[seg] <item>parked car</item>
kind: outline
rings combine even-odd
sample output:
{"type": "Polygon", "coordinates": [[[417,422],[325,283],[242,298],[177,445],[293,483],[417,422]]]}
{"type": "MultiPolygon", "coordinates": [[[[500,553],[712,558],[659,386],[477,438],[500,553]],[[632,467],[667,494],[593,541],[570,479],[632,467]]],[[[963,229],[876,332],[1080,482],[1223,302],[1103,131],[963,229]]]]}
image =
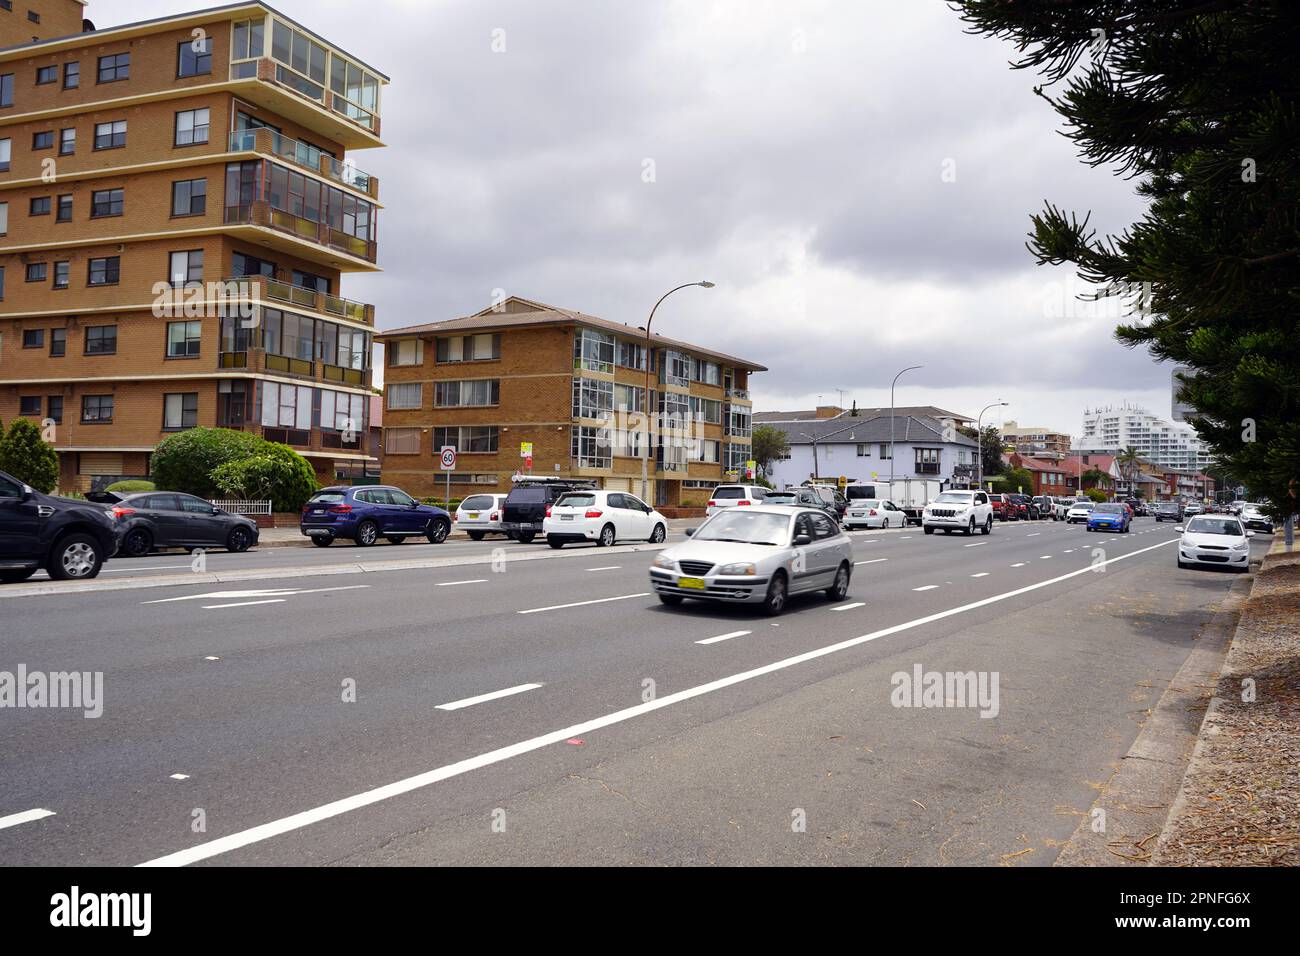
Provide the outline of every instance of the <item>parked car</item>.
{"type": "Polygon", "coordinates": [[[1259,505],[1247,503],[1242,507],[1240,517],[1247,530],[1260,531],[1270,534],[1274,533],[1274,526],[1273,519],[1263,512],[1259,505]]]}
{"type": "Polygon", "coordinates": [[[999,493],[990,493],[988,496],[995,520],[1008,520],[1007,511],[1007,495],[999,493]]]}
{"type": "Polygon", "coordinates": [[[1063,498],[1059,497],[1054,499],[1053,508],[1053,519],[1063,521],[1067,519],[1069,509],[1076,503],[1076,499],[1063,498]]]}
{"type": "Polygon", "coordinates": [[[1117,531],[1123,533],[1128,533],[1130,529],[1131,517],[1129,507],[1123,502],[1098,503],[1088,515],[1086,526],[1088,531],[1117,531]]]}
{"type": "Polygon", "coordinates": [[[1126,500],[1130,506],[1134,517],[1143,517],[1147,516],[1148,512],[1146,504],[1142,499],[1132,498],[1126,500]]]}
{"type": "Polygon", "coordinates": [[[992,532],[993,515],[988,493],[978,490],[951,490],[942,493],[923,510],[923,527],[925,535],[933,534],[937,528],[949,533],[954,530],[960,530],[969,535],[973,535],[977,528],[986,535],[992,532]]]}
{"type": "Polygon", "coordinates": [[[846,529],[857,527],[880,528],[904,527],[909,523],[905,513],[891,501],[878,499],[856,499],[845,514],[843,524],[846,529]]]}
{"type": "Polygon", "coordinates": [[[1066,519],[1067,523],[1072,524],[1078,522],[1086,523],[1091,512],[1096,506],[1095,503],[1090,501],[1077,501],[1073,503],[1067,512],[1066,519]]]}
{"type": "Polygon", "coordinates": [[[502,521],[503,508],[507,495],[498,493],[472,494],[461,501],[453,517],[453,521],[456,529],[467,533],[472,540],[480,541],[489,533],[506,534],[502,521]]]}
{"type": "Polygon", "coordinates": [[[744,484],[724,484],[716,487],[707,502],[706,515],[711,516],[721,510],[732,507],[743,506],[747,507],[763,503],[768,491],[764,486],[744,484]]]}
{"type": "Polygon", "coordinates": [[[1013,520],[1029,520],[1036,517],[1036,509],[1031,507],[1031,500],[1029,496],[1016,493],[1005,495],[1007,503],[1006,511],[1009,518],[1013,520]]]}
{"type": "Polygon", "coordinates": [[[1250,550],[1249,538],[1255,533],[1244,528],[1241,521],[1233,516],[1193,516],[1186,526],[1178,529],[1182,532],[1177,562],[1178,568],[1188,568],[1199,564],[1231,567],[1235,572],[1244,572],[1248,570],[1250,550]]]}
{"type": "Polygon", "coordinates": [[[613,546],[618,540],[632,540],[662,543],[666,538],[667,518],[630,493],[592,489],[565,493],[545,512],[543,530],[548,544],[556,550],[572,542],[594,542],[600,547],[613,546]]]}
{"type": "Polygon", "coordinates": [[[1159,501],[1154,504],[1153,513],[1157,524],[1170,519],[1176,523],[1183,520],[1183,511],[1181,503],[1174,501],[1159,501]]]}
{"type": "Polygon", "coordinates": [[[830,485],[810,483],[806,482],[802,487],[808,488],[818,495],[824,503],[835,511],[837,520],[841,520],[847,509],[848,499],[839,489],[830,485]]]}
{"type": "Polygon", "coordinates": [[[717,602],[758,604],[769,616],[782,613],[790,595],[821,590],[833,601],[842,601],[848,594],[853,568],[853,547],[850,539],[822,509],[757,506],[720,510],[692,533],[689,541],[658,553],[649,572],[651,584],[662,604],[679,605],[687,598],[717,602]]]}
{"type": "Polygon", "coordinates": [[[504,502],[502,513],[502,526],[510,538],[525,544],[531,543],[537,535],[543,533],[546,510],[565,494],[572,491],[591,490],[595,489],[595,482],[590,480],[524,476],[515,476],[513,485],[504,502]]]}
{"type": "Polygon", "coordinates": [[[826,501],[824,497],[815,490],[805,486],[788,488],[783,491],[776,491],[768,490],[763,501],[763,505],[795,506],[817,508],[824,511],[839,524],[841,520],[840,515],[836,507],[826,501]]]}
{"type": "Polygon", "coordinates": [[[13,584],[27,579],[42,568],[55,580],[96,578],[104,563],[117,551],[119,539],[118,524],[103,505],[41,493],[10,475],[0,471],[0,582],[13,584]]]}
{"type": "Polygon", "coordinates": [[[1055,520],[1053,497],[1049,496],[1034,496],[1031,500],[1033,507],[1037,513],[1038,517],[1044,519],[1051,518],[1055,520]]]}
{"type": "Polygon", "coordinates": [[[234,553],[243,553],[258,542],[259,530],[254,519],[230,513],[201,498],[181,493],[156,491],[127,494],[102,493],[99,500],[113,499],[111,511],[120,529],[120,554],[130,557],[143,557],[154,551],[166,548],[183,548],[190,551],[201,548],[222,548],[234,553]]]}
{"type": "Polygon", "coordinates": [[[300,519],[300,529],[316,546],[327,547],[340,538],[349,538],[362,547],[372,546],[381,537],[393,544],[399,544],[409,537],[423,537],[435,545],[445,541],[452,524],[449,513],[439,507],[422,504],[398,488],[378,485],[353,487],[338,486],[321,489],[304,505],[300,519]]]}

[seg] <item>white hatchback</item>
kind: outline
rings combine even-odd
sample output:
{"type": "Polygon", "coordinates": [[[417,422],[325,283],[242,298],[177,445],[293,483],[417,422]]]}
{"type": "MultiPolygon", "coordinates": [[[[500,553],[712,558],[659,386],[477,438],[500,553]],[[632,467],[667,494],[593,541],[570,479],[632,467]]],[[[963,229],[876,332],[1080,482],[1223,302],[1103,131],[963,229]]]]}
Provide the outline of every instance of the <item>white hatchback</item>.
{"type": "Polygon", "coordinates": [[[505,494],[487,493],[472,495],[464,499],[457,508],[454,517],[454,529],[466,532],[473,541],[482,540],[487,533],[506,533],[501,523],[505,494]]]}
{"type": "Polygon", "coordinates": [[[667,518],[630,493],[602,490],[585,490],[566,493],[547,509],[542,531],[551,547],[557,549],[574,542],[593,541],[602,547],[608,547],[620,540],[633,540],[661,544],[666,538],[667,518]]]}
{"type": "Polygon", "coordinates": [[[842,520],[842,526],[847,529],[857,527],[876,528],[907,527],[906,514],[891,501],[871,498],[852,499],[842,520]]]}
{"type": "Polygon", "coordinates": [[[1196,565],[1214,565],[1230,568],[1238,572],[1246,572],[1249,566],[1250,550],[1249,538],[1254,536],[1254,532],[1246,530],[1237,517],[1225,515],[1194,516],[1184,527],[1176,529],[1182,531],[1177,562],[1178,568],[1187,568],[1196,565]]]}

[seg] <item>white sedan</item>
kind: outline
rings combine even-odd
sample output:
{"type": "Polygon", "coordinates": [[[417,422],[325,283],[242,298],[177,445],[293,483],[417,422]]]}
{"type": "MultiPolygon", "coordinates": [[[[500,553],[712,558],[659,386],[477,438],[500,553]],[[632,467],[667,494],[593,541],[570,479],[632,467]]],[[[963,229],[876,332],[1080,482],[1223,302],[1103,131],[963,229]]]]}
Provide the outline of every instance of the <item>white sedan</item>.
{"type": "Polygon", "coordinates": [[[1095,507],[1095,502],[1087,501],[1089,502],[1076,502],[1070,506],[1066,513],[1066,521],[1070,524],[1077,522],[1087,523],[1089,517],[1095,507]]]}
{"type": "Polygon", "coordinates": [[[852,499],[840,524],[847,529],[856,527],[877,528],[905,527],[907,523],[905,513],[895,505],[891,500],[869,499],[852,499]]]}
{"type": "Polygon", "coordinates": [[[486,493],[472,495],[464,499],[457,508],[453,519],[456,530],[465,531],[473,541],[482,540],[487,533],[505,533],[501,520],[505,494],[486,493]]]}
{"type": "Polygon", "coordinates": [[[1193,517],[1186,526],[1177,528],[1182,532],[1177,563],[1179,568],[1186,568],[1198,565],[1228,567],[1238,572],[1247,572],[1250,555],[1250,544],[1248,539],[1254,536],[1254,532],[1246,530],[1237,517],[1224,515],[1204,515],[1193,517]]]}
{"type": "Polygon", "coordinates": [[[572,491],[563,495],[546,511],[543,532],[551,548],[558,549],[572,542],[596,542],[599,547],[610,547],[620,540],[633,540],[661,544],[666,538],[667,518],[631,494],[604,490],[572,491]]]}

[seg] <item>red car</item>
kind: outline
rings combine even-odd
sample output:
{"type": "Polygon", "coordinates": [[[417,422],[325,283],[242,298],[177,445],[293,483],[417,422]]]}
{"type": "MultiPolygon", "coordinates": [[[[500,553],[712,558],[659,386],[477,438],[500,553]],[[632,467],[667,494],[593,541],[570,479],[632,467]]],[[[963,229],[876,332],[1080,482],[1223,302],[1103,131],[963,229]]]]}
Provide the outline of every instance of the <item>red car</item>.
{"type": "Polygon", "coordinates": [[[1006,496],[1002,494],[989,494],[988,497],[993,510],[993,516],[995,520],[1006,520],[1006,515],[1005,511],[1006,505],[1006,496]]]}

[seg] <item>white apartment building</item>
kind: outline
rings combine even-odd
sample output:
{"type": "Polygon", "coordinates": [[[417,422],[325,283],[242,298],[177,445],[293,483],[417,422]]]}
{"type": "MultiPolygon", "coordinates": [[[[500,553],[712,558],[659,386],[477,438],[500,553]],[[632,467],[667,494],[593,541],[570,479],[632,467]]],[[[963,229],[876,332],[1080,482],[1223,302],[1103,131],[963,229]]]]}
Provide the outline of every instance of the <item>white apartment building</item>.
{"type": "Polygon", "coordinates": [[[1141,457],[1162,468],[1193,471],[1201,471],[1210,464],[1209,451],[1190,426],[1161,419],[1140,406],[1125,403],[1118,406],[1106,406],[1084,411],[1082,433],[1072,448],[1077,452],[1116,453],[1133,446],[1141,457]]]}

